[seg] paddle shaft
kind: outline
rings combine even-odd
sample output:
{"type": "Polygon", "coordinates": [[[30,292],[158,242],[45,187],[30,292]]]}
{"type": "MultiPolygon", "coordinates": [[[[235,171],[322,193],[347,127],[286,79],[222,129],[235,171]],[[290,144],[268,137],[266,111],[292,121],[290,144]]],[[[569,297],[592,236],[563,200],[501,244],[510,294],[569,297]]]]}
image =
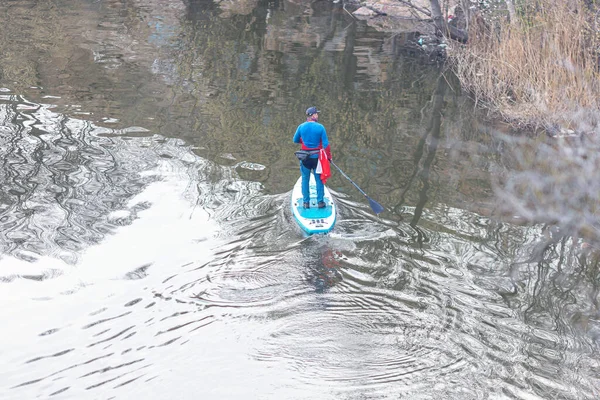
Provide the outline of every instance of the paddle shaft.
{"type": "Polygon", "coordinates": [[[353,180],[349,177],[332,161],[330,161],[331,164],[349,181],[366,197],[368,198],[369,197],[353,180]]]}
{"type": "Polygon", "coordinates": [[[334,163],[331,160],[330,163],[347,179],[366,197],[369,202],[369,204],[374,213],[377,215],[384,211],[384,207],[371,198],[350,178],[334,163]]]}

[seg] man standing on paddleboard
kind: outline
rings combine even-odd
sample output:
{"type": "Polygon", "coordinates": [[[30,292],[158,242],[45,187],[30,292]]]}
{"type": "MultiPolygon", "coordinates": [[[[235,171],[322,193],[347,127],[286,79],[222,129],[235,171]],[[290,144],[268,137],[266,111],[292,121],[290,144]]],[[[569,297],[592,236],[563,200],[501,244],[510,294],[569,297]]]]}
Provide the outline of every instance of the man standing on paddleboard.
{"type": "Polygon", "coordinates": [[[302,179],[303,208],[310,208],[310,203],[309,184],[311,171],[315,176],[317,195],[318,208],[322,208],[326,207],[324,200],[324,183],[321,178],[321,174],[316,172],[317,166],[319,162],[319,150],[324,149],[325,155],[328,161],[331,161],[331,152],[325,128],[322,124],[318,123],[318,116],[319,112],[316,107],[312,106],[306,110],[306,122],[299,125],[293,138],[293,143],[301,143],[301,149],[307,151],[312,151],[315,153],[310,155],[305,159],[300,162],[300,168],[302,179]]]}

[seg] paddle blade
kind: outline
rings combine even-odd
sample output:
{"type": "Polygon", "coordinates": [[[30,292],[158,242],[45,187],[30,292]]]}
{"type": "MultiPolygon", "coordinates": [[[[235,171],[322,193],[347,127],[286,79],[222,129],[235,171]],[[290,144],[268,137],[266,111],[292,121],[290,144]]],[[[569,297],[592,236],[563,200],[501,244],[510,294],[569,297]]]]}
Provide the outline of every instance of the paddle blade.
{"type": "Polygon", "coordinates": [[[369,201],[370,206],[375,214],[377,215],[384,211],[384,207],[378,203],[374,200],[369,197],[367,197],[369,201]]]}

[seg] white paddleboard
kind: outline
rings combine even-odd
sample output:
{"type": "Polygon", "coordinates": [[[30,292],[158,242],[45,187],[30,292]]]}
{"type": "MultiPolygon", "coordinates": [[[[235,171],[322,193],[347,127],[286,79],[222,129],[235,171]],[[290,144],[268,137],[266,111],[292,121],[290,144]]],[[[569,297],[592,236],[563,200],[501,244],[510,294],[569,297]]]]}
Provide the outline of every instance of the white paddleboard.
{"type": "Polygon", "coordinates": [[[327,187],[324,187],[324,200],[326,207],[318,209],[317,204],[317,199],[315,177],[311,172],[309,185],[310,199],[310,208],[304,210],[301,185],[302,181],[301,176],[297,181],[292,191],[291,202],[292,213],[299,226],[308,234],[327,233],[333,229],[336,219],[336,208],[332,197],[327,187]]]}

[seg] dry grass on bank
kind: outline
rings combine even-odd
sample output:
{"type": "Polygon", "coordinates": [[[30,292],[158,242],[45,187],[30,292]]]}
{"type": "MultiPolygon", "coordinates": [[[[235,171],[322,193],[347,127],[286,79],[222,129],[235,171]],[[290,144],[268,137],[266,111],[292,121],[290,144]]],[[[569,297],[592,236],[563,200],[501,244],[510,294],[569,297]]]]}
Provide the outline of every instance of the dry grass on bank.
{"type": "Polygon", "coordinates": [[[465,89],[472,93],[475,99],[511,121],[530,126],[557,126],[582,132],[600,131],[600,76],[598,61],[598,52],[600,45],[598,30],[593,13],[581,0],[539,0],[537,9],[520,13],[520,20],[511,25],[505,18],[482,29],[482,24],[471,23],[469,44],[453,50],[450,56],[454,68],[465,89]]]}

